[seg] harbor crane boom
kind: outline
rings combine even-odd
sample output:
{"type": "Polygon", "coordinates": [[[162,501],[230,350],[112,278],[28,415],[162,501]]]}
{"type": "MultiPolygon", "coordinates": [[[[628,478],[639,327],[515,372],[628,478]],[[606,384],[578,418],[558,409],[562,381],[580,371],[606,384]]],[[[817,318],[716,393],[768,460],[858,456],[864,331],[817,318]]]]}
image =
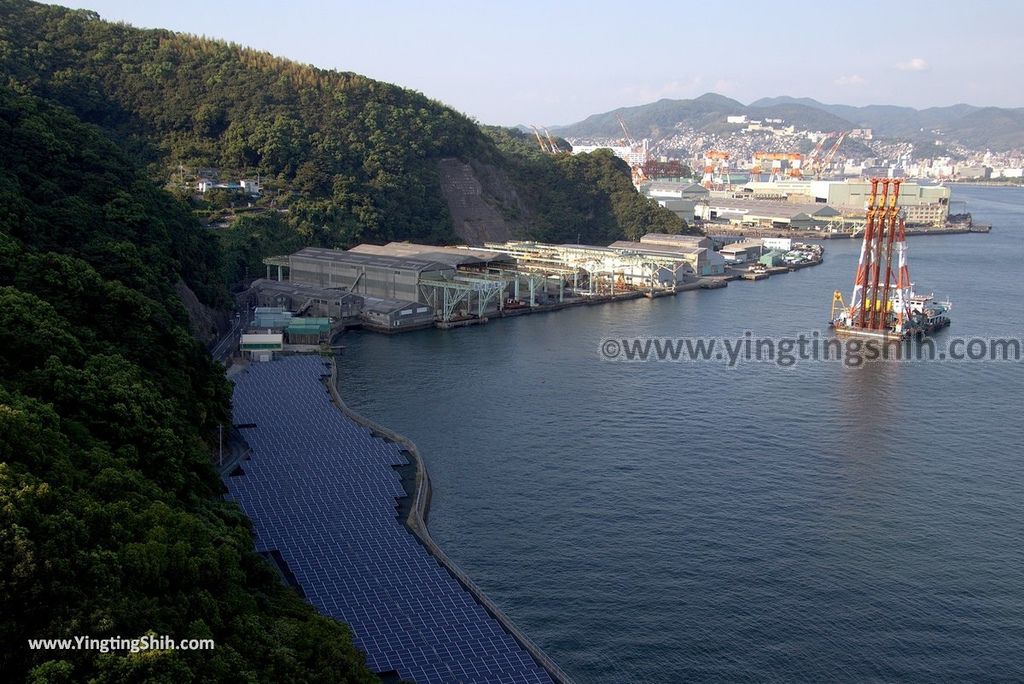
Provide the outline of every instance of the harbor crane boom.
{"type": "Polygon", "coordinates": [[[551,154],[552,150],[548,148],[546,143],[542,137],[540,132],[537,126],[531,124],[530,126],[534,133],[537,141],[538,145],[543,152],[551,154]]]}
{"type": "Polygon", "coordinates": [[[849,132],[845,131],[840,133],[837,140],[823,159],[821,163],[820,169],[827,168],[831,163],[849,132]]]}
{"type": "Polygon", "coordinates": [[[550,146],[550,150],[552,154],[556,154],[562,151],[558,145],[557,145],[552,136],[546,127],[544,127],[543,130],[548,142],[550,146]]]}
{"type": "Polygon", "coordinates": [[[621,115],[616,115],[616,119],[623,131],[627,144],[631,147],[635,147],[637,144],[631,135],[628,129],[624,120],[621,115]]]}

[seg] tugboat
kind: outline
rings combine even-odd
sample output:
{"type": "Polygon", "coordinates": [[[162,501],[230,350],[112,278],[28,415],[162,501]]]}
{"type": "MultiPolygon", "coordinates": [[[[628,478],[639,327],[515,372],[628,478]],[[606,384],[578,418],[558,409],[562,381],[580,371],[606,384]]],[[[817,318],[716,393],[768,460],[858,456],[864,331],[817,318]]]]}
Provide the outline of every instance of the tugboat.
{"type": "Polygon", "coordinates": [[[871,180],[871,194],[869,199],[863,241],[850,306],[846,305],[840,292],[834,291],[830,324],[837,334],[899,340],[930,333],[950,325],[949,312],[953,305],[948,301],[936,302],[933,295],[915,294],[909,274],[904,218],[897,204],[901,179],[876,178],[871,180]]]}

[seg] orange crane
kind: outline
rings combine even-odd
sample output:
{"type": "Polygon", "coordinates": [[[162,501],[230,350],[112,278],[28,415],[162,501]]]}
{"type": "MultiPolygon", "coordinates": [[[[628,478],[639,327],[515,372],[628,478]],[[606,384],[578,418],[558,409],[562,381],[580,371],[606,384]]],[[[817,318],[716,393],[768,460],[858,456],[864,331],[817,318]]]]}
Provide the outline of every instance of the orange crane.
{"type": "Polygon", "coordinates": [[[720,180],[722,175],[728,173],[728,162],[730,155],[728,152],[716,150],[710,150],[704,154],[705,163],[704,174],[702,178],[702,184],[709,189],[713,189],[716,182],[716,175],[720,180]]]}
{"type": "Polygon", "coordinates": [[[801,164],[802,160],[802,154],[790,152],[775,153],[763,151],[758,151],[753,154],[754,164],[751,169],[751,174],[760,176],[762,169],[762,161],[771,161],[771,171],[770,182],[780,181],[783,177],[782,161],[788,162],[788,176],[795,178],[802,178],[801,164]]]}

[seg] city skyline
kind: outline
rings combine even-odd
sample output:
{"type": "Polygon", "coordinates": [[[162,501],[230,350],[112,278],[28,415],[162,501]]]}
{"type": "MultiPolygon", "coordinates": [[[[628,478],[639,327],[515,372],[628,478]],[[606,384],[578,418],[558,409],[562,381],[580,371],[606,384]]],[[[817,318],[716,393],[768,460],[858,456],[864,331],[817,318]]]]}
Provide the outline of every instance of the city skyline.
{"type": "Polygon", "coordinates": [[[748,104],[762,97],[787,95],[849,105],[887,104],[921,108],[966,103],[982,106],[1021,107],[1017,85],[1023,64],[1014,29],[1024,21],[1024,6],[1007,2],[976,4],[937,2],[923,6],[867,4],[856,10],[804,2],[788,3],[785,13],[769,6],[733,6],[727,11],[711,6],[680,7],[664,2],[650,3],[639,17],[617,3],[518,4],[515,8],[460,2],[391,5],[385,18],[377,6],[324,4],[306,0],[291,4],[286,13],[277,12],[278,5],[261,2],[245,5],[212,5],[185,0],[170,6],[110,0],[78,0],[61,4],[97,11],[103,18],[148,28],[164,28],[227,40],[323,68],[349,71],[417,90],[485,123],[563,125],[612,109],[649,103],[663,98],[686,99],[712,91],[748,104]]]}

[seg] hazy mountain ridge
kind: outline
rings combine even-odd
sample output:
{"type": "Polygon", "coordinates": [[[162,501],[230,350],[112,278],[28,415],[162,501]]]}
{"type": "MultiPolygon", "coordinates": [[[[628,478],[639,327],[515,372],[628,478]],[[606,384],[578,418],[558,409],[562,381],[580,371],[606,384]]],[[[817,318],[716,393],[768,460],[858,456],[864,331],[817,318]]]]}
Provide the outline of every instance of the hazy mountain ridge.
{"type": "Polygon", "coordinates": [[[974,148],[989,148],[1000,151],[1024,146],[1024,108],[980,107],[963,103],[923,109],[891,105],[854,106],[822,103],[812,98],[783,96],[759,99],[748,105],[716,93],[708,93],[693,99],[662,99],[650,104],[620,108],[590,116],[576,123],[551,128],[561,135],[572,137],[615,137],[622,133],[617,119],[620,115],[636,138],[666,136],[678,122],[699,130],[720,128],[728,115],[746,115],[752,119],[780,118],[797,127],[808,130],[835,131],[856,128],[872,128],[876,136],[932,141],[937,135],[932,130],[939,130],[945,139],[974,148]]]}
{"type": "Polygon", "coordinates": [[[917,139],[933,139],[937,136],[933,131],[938,130],[941,136],[969,147],[988,148],[1001,151],[1024,146],[1024,108],[983,107],[962,103],[947,106],[918,109],[903,106],[883,105],[854,106],[822,103],[811,98],[782,97],[763,98],[751,103],[752,107],[795,104],[824,111],[845,119],[862,128],[872,128],[877,136],[917,139]]]}

